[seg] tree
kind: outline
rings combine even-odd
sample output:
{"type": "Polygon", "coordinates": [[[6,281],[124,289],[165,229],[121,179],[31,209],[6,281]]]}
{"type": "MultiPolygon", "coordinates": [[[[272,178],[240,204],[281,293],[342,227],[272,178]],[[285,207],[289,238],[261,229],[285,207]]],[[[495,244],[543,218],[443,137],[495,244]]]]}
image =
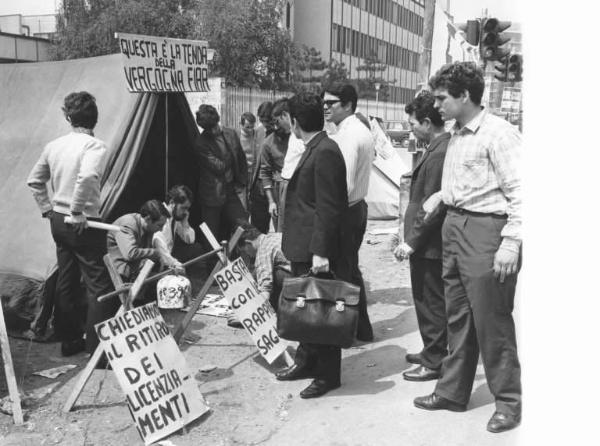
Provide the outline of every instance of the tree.
{"type": "Polygon", "coordinates": [[[382,72],[388,67],[380,61],[376,53],[372,51],[369,56],[364,59],[364,63],[356,68],[357,71],[365,71],[366,77],[357,80],[360,98],[373,99],[377,98],[377,84],[379,84],[379,99],[386,100],[389,96],[389,84],[395,83],[395,79],[393,82],[389,82],[383,79],[382,72]]]}
{"type": "Polygon", "coordinates": [[[225,77],[227,83],[232,85],[270,89],[284,89],[289,87],[291,82],[290,73],[293,68],[289,62],[297,58],[297,51],[287,30],[280,26],[283,16],[284,0],[200,0],[198,8],[199,32],[216,52],[213,68],[215,74],[225,77]]]}
{"type": "Polygon", "coordinates": [[[57,16],[57,30],[52,55],[53,59],[58,60],[104,55],[119,51],[117,41],[114,37],[115,32],[152,35],[176,38],[197,38],[195,0],[163,0],[159,2],[152,0],[63,0],[57,16]]]}
{"type": "Polygon", "coordinates": [[[330,60],[326,70],[321,77],[321,85],[323,89],[329,89],[333,84],[338,83],[349,82],[348,73],[345,64],[334,59],[330,60]]]}
{"type": "Polygon", "coordinates": [[[226,82],[231,85],[272,89],[289,87],[290,81],[291,61],[297,60],[297,52],[288,31],[281,27],[285,0],[63,0],[58,16],[56,43],[53,56],[57,60],[103,55],[120,51],[113,33],[118,32],[175,38],[207,40],[210,48],[216,50],[214,59],[210,64],[211,74],[224,77],[226,82]]]}

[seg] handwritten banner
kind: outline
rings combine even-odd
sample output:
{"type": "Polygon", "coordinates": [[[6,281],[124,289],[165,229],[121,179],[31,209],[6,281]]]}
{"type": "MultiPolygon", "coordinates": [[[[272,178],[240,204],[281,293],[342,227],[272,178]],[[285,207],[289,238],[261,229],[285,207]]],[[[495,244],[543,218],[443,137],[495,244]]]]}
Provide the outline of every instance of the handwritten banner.
{"type": "Polygon", "coordinates": [[[185,360],[160,313],[156,304],[152,303],[129,311],[100,323],[95,326],[101,345],[105,352],[120,385],[125,394],[130,412],[140,435],[147,446],[179,429],[205,413],[208,409],[193,377],[188,370],[185,360]]]}
{"type": "Polygon", "coordinates": [[[242,259],[238,258],[216,274],[215,278],[219,286],[233,311],[255,343],[257,348],[266,361],[270,364],[286,350],[286,342],[280,339],[276,330],[276,314],[267,297],[260,294],[256,283],[242,259]]]}
{"type": "Polygon", "coordinates": [[[210,90],[208,79],[208,47],[206,41],[198,41],[129,34],[115,33],[123,59],[125,78],[130,92],[205,92],[210,90]]]}

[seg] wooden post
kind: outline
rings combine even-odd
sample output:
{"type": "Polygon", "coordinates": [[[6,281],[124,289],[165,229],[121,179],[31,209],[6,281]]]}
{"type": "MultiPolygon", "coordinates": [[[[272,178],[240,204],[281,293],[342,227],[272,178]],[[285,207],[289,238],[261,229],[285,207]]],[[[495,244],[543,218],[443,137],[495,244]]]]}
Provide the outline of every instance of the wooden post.
{"type": "Polygon", "coordinates": [[[15,424],[19,425],[23,424],[24,420],[21,405],[21,401],[15,376],[14,369],[7,332],[2,307],[0,303],[0,348],[1,348],[9,394],[12,404],[13,416],[15,424]]]}
{"type": "MultiPolygon", "coordinates": [[[[104,352],[100,345],[95,350],[84,369],[79,375],[76,383],[63,408],[63,412],[67,413],[71,410],[93,372],[104,352]]],[[[124,313],[131,305],[141,288],[142,283],[150,272],[155,263],[150,260],[146,260],[131,289],[127,297],[123,297],[119,295],[122,303],[116,315],[124,313]]],[[[123,287],[123,283],[121,278],[108,254],[104,256],[104,261],[106,265],[113,284],[117,289],[123,287]]]]}
{"type": "MultiPolygon", "coordinates": [[[[219,260],[213,269],[194,301],[190,304],[190,308],[174,331],[173,335],[176,343],[179,343],[192,319],[200,307],[214,279],[214,275],[221,269],[222,269],[227,259],[223,252],[218,252],[219,260]]],[[[207,223],[201,223],[200,228],[211,245],[213,249],[219,249],[219,244],[214,236],[206,224],[207,223]]],[[[238,227],[229,241],[228,246],[228,251],[231,251],[237,244],[243,232],[242,228],[238,227]]]]}

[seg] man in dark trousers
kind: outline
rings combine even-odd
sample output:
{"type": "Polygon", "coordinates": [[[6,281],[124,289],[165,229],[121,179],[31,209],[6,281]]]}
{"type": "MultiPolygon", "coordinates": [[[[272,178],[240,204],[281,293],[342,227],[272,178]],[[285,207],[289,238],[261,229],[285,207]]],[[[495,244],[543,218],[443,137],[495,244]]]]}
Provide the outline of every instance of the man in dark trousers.
{"type": "Polygon", "coordinates": [[[201,104],[196,114],[197,123],[203,130],[194,147],[194,153],[196,157],[198,166],[198,190],[197,199],[201,207],[202,218],[218,240],[227,239],[232,231],[237,220],[241,218],[247,220],[247,215],[237,193],[246,187],[247,177],[247,166],[246,157],[235,130],[219,126],[220,117],[216,109],[210,105],[201,104]]]}
{"type": "Polygon", "coordinates": [[[521,418],[521,384],[514,323],[512,315],[517,278],[520,267],[521,245],[522,200],[520,168],[521,138],[519,131],[506,121],[490,113],[481,106],[484,85],[483,71],[473,63],[459,62],[443,66],[428,82],[435,96],[435,104],[444,120],[455,119],[443,169],[441,191],[431,196],[423,206],[428,214],[437,212],[442,201],[448,211],[442,228],[443,246],[443,272],[448,323],[449,352],[442,364],[441,376],[432,394],[414,399],[415,406],[428,410],[465,411],[469,401],[480,352],[489,388],[495,399],[496,409],[486,426],[489,432],[501,432],[519,426],[521,418]]]}
{"type": "MultiPolygon", "coordinates": [[[[339,147],[323,130],[324,123],[323,102],[319,96],[311,93],[299,93],[288,100],[293,133],[307,146],[288,184],[282,240],[282,250],[286,258],[291,261],[292,276],[298,277],[311,271],[315,274],[332,271],[340,279],[349,281],[338,268],[341,253],[340,240],[341,218],[348,208],[345,163],[339,147]]],[[[300,343],[296,353],[294,365],[276,374],[277,380],[292,380],[313,377],[312,383],[300,393],[301,399],[318,397],[340,386],[341,358],[341,348],[337,346],[300,343]]]]}
{"type": "Polygon", "coordinates": [[[52,235],[56,245],[58,272],[56,287],[55,330],[61,342],[61,354],[67,357],[83,350],[93,353],[99,342],[93,325],[112,317],[118,309],[118,298],[99,303],[96,298],[111,291],[113,287],[102,259],[106,251],[106,231],[88,228],[87,220],[100,220],[100,182],[105,169],[107,148],[104,142],[93,136],[98,117],[98,111],[94,97],[86,92],[76,92],[68,95],[64,100],[63,113],[73,128],[70,133],[47,144],[27,180],[43,216],[49,219],[52,235]],[[80,307],[78,291],[82,277],[87,294],[88,308],[84,342],[82,326],[84,321],[79,312],[80,307]],[[53,195],[49,197],[47,182],[51,185],[53,195]],[[71,224],[65,223],[65,217],[70,217],[71,224]]]}
{"type": "Polygon", "coordinates": [[[406,354],[406,361],[420,366],[403,374],[404,379],[411,381],[425,381],[439,378],[442,360],[447,354],[447,324],[442,275],[442,246],[441,227],[446,212],[439,212],[432,218],[424,220],[425,212],[422,207],[424,202],[434,193],[440,190],[443,165],[450,134],[444,130],[444,123],[439,113],[434,107],[434,97],[429,91],[423,91],[410,103],[405,107],[411,129],[417,139],[427,144],[427,148],[411,174],[410,199],[404,218],[404,241],[395,250],[396,257],[401,260],[410,258],[411,285],[416,314],[423,345],[420,354],[406,354]]]}
{"type": "Polygon", "coordinates": [[[256,129],[256,138],[257,152],[256,159],[248,188],[250,220],[254,226],[263,233],[269,232],[270,215],[268,207],[268,200],[262,186],[262,182],[259,177],[262,147],[265,140],[274,130],[272,115],[273,103],[269,101],[264,101],[258,108],[257,113],[260,124],[256,129]]]}
{"type": "Polygon", "coordinates": [[[370,175],[375,155],[375,143],[369,127],[362,122],[355,112],[357,105],[358,98],[356,89],[351,84],[334,84],[323,92],[325,120],[337,126],[337,131],[331,137],[339,146],[345,161],[349,205],[347,213],[342,218],[341,234],[343,242],[340,268],[347,270],[352,282],[360,287],[359,304],[359,318],[356,338],[367,343],[373,340],[373,332],[367,310],[367,301],[366,290],[359,266],[359,250],[363,240],[367,225],[368,207],[365,198],[368,191],[370,175]]]}

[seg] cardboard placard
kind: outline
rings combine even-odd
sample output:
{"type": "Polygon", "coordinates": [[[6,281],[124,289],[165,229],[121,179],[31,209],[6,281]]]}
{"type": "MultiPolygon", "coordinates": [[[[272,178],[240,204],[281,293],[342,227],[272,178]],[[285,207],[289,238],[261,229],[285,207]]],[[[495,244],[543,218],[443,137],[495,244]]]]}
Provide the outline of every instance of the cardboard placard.
{"type": "Polygon", "coordinates": [[[207,411],[208,409],[193,377],[190,373],[185,361],[155,303],[151,303],[120,314],[95,326],[101,346],[106,353],[118,381],[126,397],[129,409],[139,433],[146,445],[150,444],[181,428],[207,411]]]}
{"type": "Polygon", "coordinates": [[[257,348],[266,361],[270,364],[286,350],[287,342],[279,337],[276,330],[277,321],[275,311],[266,297],[260,294],[256,283],[241,257],[237,259],[214,275],[219,286],[233,311],[255,343],[257,348]]]}
{"type": "Polygon", "coordinates": [[[123,56],[124,71],[127,84],[130,92],[205,92],[210,90],[208,78],[208,46],[206,41],[199,41],[120,33],[116,33],[120,50],[123,56]]]}

